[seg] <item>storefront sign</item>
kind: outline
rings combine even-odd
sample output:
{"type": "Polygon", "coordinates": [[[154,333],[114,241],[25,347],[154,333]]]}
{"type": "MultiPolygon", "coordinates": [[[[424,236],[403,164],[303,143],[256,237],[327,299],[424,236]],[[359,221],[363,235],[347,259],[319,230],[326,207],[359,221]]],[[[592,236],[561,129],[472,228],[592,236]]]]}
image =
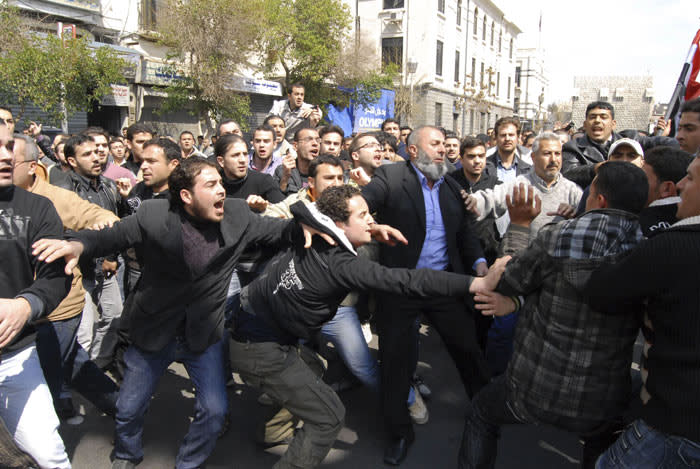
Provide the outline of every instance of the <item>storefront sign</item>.
{"type": "Polygon", "coordinates": [[[100,2],[97,0],[43,0],[48,3],[68,6],[98,13],[102,12],[101,11],[100,6],[100,2]]]}
{"type": "Polygon", "coordinates": [[[101,101],[102,105],[112,106],[127,107],[129,106],[129,87],[125,85],[120,85],[112,84],[112,93],[104,96],[101,101]]]}
{"type": "Polygon", "coordinates": [[[230,88],[239,91],[251,93],[275,96],[282,96],[282,87],[280,83],[272,81],[242,77],[233,77],[230,82],[230,88]]]}

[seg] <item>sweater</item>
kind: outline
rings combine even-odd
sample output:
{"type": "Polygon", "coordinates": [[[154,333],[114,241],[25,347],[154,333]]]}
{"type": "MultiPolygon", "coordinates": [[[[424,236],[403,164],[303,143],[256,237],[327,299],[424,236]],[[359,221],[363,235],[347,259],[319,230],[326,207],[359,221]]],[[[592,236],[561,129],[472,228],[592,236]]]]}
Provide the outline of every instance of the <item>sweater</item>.
{"type": "Polygon", "coordinates": [[[269,202],[273,204],[280,202],[285,198],[278,186],[270,175],[258,172],[253,170],[249,170],[244,178],[236,180],[230,179],[222,175],[223,179],[223,184],[226,191],[226,196],[232,198],[237,198],[245,200],[251,195],[258,195],[269,202]]]}
{"type": "Polygon", "coordinates": [[[700,281],[700,216],[679,222],[667,229],[658,231],[617,264],[605,265],[593,273],[586,287],[589,301],[592,307],[621,312],[633,308],[641,300],[647,300],[646,312],[654,331],[652,347],[648,350],[646,390],[651,397],[642,407],[641,416],[649,425],[662,432],[700,442],[700,339],[700,296],[698,288],[700,281]]]}

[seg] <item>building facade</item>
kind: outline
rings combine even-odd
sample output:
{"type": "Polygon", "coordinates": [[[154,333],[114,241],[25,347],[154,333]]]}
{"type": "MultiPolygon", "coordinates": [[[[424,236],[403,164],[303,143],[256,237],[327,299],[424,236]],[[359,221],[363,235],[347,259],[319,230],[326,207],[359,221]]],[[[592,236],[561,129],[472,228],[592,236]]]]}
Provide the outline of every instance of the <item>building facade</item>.
{"type": "Polygon", "coordinates": [[[513,115],[515,83],[517,36],[522,31],[490,0],[345,0],[355,19],[353,29],[357,42],[374,45],[375,57],[370,59],[382,64],[395,63],[402,72],[397,87],[397,113],[403,124],[414,126],[425,124],[438,125],[462,135],[484,133],[499,117],[513,115]],[[401,102],[412,103],[407,106],[401,102]]]}
{"type": "Polygon", "coordinates": [[[616,131],[628,129],[643,130],[648,130],[652,117],[654,102],[653,77],[649,76],[583,76],[574,78],[574,89],[572,93],[572,119],[577,125],[581,125],[585,119],[585,108],[591,101],[607,101],[615,107],[616,131]]]}
{"type": "Polygon", "coordinates": [[[541,130],[544,123],[548,118],[546,107],[548,100],[549,80],[541,47],[517,49],[517,64],[515,73],[514,108],[514,114],[520,117],[523,127],[537,130],[541,130]]]}

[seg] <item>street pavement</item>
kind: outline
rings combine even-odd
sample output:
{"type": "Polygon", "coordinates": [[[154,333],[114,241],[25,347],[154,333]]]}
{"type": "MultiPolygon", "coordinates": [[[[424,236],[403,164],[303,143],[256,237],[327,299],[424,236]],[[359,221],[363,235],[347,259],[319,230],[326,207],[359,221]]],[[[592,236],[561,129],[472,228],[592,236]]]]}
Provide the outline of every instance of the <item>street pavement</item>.
{"type": "MultiPolygon", "coordinates": [[[[432,469],[455,468],[465,414],[468,402],[456,370],[435,331],[429,327],[422,326],[419,373],[432,390],[432,396],[428,403],[430,418],[426,425],[415,426],[416,438],[401,469],[432,469]]],[[[139,468],[152,469],[173,468],[177,451],[193,413],[194,393],[183,366],[175,363],[162,378],[146,418],[143,440],[145,457],[139,468]]],[[[387,468],[382,461],[384,442],[379,408],[374,395],[362,386],[340,393],[347,410],[345,426],[321,467],[337,469],[387,468]]],[[[282,446],[264,450],[253,443],[253,430],[268,410],[257,402],[258,392],[240,383],[229,388],[231,416],[230,429],[219,441],[207,464],[208,469],[230,468],[243,469],[271,468],[286,447],[282,446]]],[[[576,468],[582,448],[575,436],[552,428],[526,425],[503,427],[496,468],[576,468]]],[[[83,423],[76,425],[62,424],[60,431],[75,469],[98,469],[110,467],[114,424],[110,418],[99,414],[92,405],[76,395],[75,401],[84,417],[83,423]]],[[[376,335],[371,345],[376,350],[376,335]]]]}

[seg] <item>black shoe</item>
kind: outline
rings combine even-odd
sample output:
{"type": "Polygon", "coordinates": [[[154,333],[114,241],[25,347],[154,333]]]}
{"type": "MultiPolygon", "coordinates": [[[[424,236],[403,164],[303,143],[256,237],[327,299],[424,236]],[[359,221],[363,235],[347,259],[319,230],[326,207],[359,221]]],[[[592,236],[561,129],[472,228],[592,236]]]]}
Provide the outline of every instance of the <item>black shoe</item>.
{"type": "Polygon", "coordinates": [[[384,463],[390,465],[397,466],[401,464],[406,457],[408,449],[411,444],[408,439],[404,438],[394,439],[385,449],[384,456],[384,463]]]}

